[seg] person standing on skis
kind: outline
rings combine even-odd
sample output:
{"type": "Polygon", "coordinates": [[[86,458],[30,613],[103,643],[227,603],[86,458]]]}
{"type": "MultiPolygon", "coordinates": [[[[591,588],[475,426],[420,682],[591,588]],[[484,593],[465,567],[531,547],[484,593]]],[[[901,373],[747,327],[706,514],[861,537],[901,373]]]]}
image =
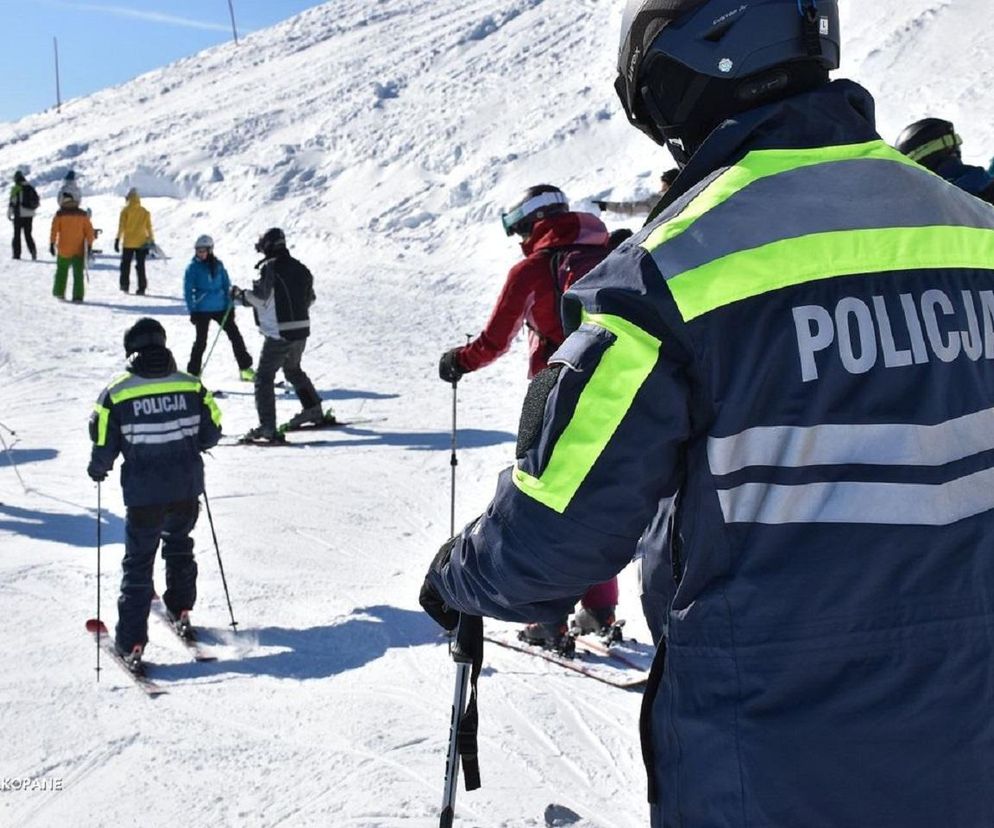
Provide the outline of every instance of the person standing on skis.
{"type": "Polygon", "coordinates": [[[178,372],[173,355],[166,346],[166,333],[159,321],[146,317],[135,322],[123,335],[127,372],[113,380],[99,395],[88,425],[92,448],[87,474],[97,483],[105,480],[118,455],[122,455],[121,481],[126,509],[123,573],[114,646],[133,672],[141,672],[141,660],[147,641],[147,621],[153,595],[153,563],[161,539],[166,585],[162,600],[180,635],[191,635],[189,614],[195,605],[197,569],[191,535],[198,516],[198,498],[204,491],[204,466],[200,454],[216,445],[221,435],[221,414],[209,391],[192,375],[178,372]]]}
{"type": "MultiPolygon", "coordinates": [[[[465,374],[482,368],[506,353],[524,323],[528,328],[530,355],[528,377],[532,378],[547,367],[548,360],[565,339],[560,310],[561,293],[555,266],[556,258],[573,249],[596,248],[604,258],[610,252],[608,231],[601,220],[590,213],[571,211],[566,196],[558,187],[542,184],[528,187],[520,200],[502,213],[502,223],[507,236],[518,236],[524,258],[512,267],[484,330],[469,344],[446,351],[439,362],[439,377],[446,382],[455,383],[465,374]]],[[[616,577],[588,588],[574,619],[574,626],[585,632],[596,632],[614,625],[619,592],[616,577]]],[[[550,647],[564,647],[567,642],[567,614],[549,623],[529,623],[522,632],[523,640],[550,647]]]]}
{"type": "Polygon", "coordinates": [[[257,366],[255,380],[255,402],[260,424],[242,437],[245,442],[280,443],[287,441],[277,426],[274,384],[276,372],[281,369],[295,391],[302,408],[285,426],[290,429],[309,424],[335,423],[334,415],[323,410],[321,399],[310,379],[300,365],[310,331],[309,309],[315,300],[312,275],[308,268],[289,253],[284,232],[279,228],[270,228],[259,238],[255,250],[265,256],[255,267],[261,273],[249,291],[233,285],[231,292],[232,299],[252,308],[264,342],[257,366]]]}
{"type": "Polygon", "coordinates": [[[915,828],[991,826],[994,798],[990,700],[994,695],[994,331],[989,323],[994,274],[994,215],[989,206],[909,160],[876,133],[872,95],[850,80],[828,80],[841,59],[838,0],[628,0],[623,12],[616,89],[629,122],[668,149],[682,169],[653,220],[566,294],[572,333],[527,392],[514,465],[502,473],[487,511],[439,549],[422,585],[421,605],[441,625],[454,629],[460,615],[554,620],[592,583],[621,571],[642,537],[642,554],[670,565],[642,584],[665,622],[666,646],[658,649],[643,697],[641,727],[652,828],[840,826],[915,828]]]}
{"type": "Polygon", "coordinates": [[[214,239],[207,235],[200,235],[194,243],[194,257],[187,266],[184,277],[184,296],[191,324],[195,325],[195,339],[187,366],[187,373],[200,377],[202,361],[207,342],[209,326],[212,320],[221,325],[231,344],[241,380],[247,382],[255,381],[255,373],[252,369],[252,357],[248,352],[236,322],[230,295],[230,280],[222,261],[214,256],[214,239]]]}

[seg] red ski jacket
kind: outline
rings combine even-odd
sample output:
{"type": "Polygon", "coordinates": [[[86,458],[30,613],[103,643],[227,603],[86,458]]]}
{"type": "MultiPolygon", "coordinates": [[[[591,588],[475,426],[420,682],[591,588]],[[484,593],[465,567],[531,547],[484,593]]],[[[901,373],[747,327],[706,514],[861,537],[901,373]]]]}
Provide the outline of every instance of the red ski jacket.
{"type": "Polygon", "coordinates": [[[523,324],[529,327],[529,379],[546,367],[548,358],[564,340],[558,305],[558,297],[551,266],[550,251],[572,245],[608,245],[608,230],[599,218],[589,213],[568,212],[553,215],[536,222],[531,237],[520,245],[526,257],[511,268],[496,304],[484,329],[476,339],[459,350],[458,360],[465,372],[472,372],[491,363],[506,352],[523,324]]]}

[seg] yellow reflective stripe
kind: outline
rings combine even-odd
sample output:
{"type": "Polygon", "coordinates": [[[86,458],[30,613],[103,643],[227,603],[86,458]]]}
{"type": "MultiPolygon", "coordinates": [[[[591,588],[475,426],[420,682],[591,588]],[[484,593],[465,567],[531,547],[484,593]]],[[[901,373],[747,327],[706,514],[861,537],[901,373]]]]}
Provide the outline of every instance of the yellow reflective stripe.
{"type": "Polygon", "coordinates": [[[886,160],[909,166],[918,167],[911,160],[880,139],[864,143],[807,149],[758,150],[749,153],[734,166],[729,168],[712,182],[678,215],[658,227],[639,245],[650,252],[689,229],[691,225],[709,211],[724,202],[749,185],[761,179],[793,170],[830,162],[864,159],[886,160]]]}
{"type": "Polygon", "coordinates": [[[668,279],[667,284],[684,320],[688,321],[723,306],[774,290],[832,277],[908,270],[960,268],[990,270],[994,267],[994,229],[952,226],[928,226],[922,227],[880,228],[825,232],[776,241],[753,249],[736,252],[668,279]]]}
{"type": "Polygon", "coordinates": [[[107,441],[107,434],[110,410],[98,404],[94,406],[94,411],[97,416],[97,437],[95,445],[100,446],[106,445],[107,441]]]}
{"type": "Polygon", "coordinates": [[[952,149],[961,145],[963,141],[957,133],[952,135],[945,135],[908,152],[907,157],[917,162],[936,152],[946,149],[952,149]]]}
{"type": "Polygon", "coordinates": [[[608,347],[580,395],[570,420],[553,448],[549,461],[539,477],[535,477],[516,467],[513,474],[514,484],[526,495],[560,513],[564,511],[604,450],[630,408],[635,397],[657,362],[660,341],[623,318],[604,314],[590,314],[584,311],[582,321],[605,329],[615,334],[616,340],[608,347]]]}
{"type": "Polygon", "coordinates": [[[193,392],[198,393],[202,385],[198,382],[188,381],[173,381],[171,382],[142,384],[127,388],[111,395],[111,402],[116,404],[134,398],[159,394],[193,392]]]}
{"type": "Polygon", "coordinates": [[[221,412],[214,399],[212,394],[209,390],[205,389],[204,394],[204,401],[210,413],[211,418],[214,424],[219,427],[221,426],[222,416],[221,412]]]}

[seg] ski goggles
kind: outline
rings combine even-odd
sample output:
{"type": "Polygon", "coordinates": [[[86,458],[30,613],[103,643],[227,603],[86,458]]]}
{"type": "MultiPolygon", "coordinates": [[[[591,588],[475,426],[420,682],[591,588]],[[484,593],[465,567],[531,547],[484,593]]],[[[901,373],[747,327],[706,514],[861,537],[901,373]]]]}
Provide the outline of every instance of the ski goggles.
{"type": "Polygon", "coordinates": [[[515,234],[521,224],[543,208],[555,205],[565,205],[568,209],[568,201],[562,192],[545,192],[528,199],[507,211],[501,213],[502,224],[507,236],[511,236],[515,234]]]}

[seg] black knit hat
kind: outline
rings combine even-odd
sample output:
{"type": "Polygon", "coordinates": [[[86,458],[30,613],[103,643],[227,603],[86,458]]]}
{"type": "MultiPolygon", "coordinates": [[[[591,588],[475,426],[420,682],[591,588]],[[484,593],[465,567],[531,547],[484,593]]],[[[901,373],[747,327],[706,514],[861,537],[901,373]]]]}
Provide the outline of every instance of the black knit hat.
{"type": "Polygon", "coordinates": [[[147,317],[143,317],[134,323],[134,325],[125,332],[123,341],[126,357],[145,348],[156,346],[165,347],[166,343],[166,333],[163,327],[157,320],[147,317]]]}

